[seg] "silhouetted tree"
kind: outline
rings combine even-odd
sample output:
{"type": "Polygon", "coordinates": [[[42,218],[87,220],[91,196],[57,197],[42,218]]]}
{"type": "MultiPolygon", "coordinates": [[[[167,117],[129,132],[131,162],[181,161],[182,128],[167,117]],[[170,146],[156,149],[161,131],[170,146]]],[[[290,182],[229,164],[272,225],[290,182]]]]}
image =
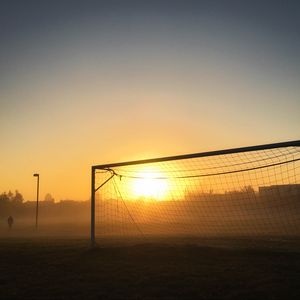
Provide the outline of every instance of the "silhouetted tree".
{"type": "Polygon", "coordinates": [[[7,195],[10,202],[11,201],[13,200],[13,194],[10,189],[7,195]]]}
{"type": "Polygon", "coordinates": [[[22,194],[18,192],[18,190],[15,191],[15,196],[13,197],[12,202],[17,203],[15,204],[19,204],[23,203],[23,199],[24,201],[22,194]]]}
{"type": "Polygon", "coordinates": [[[49,193],[48,192],[45,196],[44,200],[50,202],[54,202],[55,201],[51,194],[49,193]]]}
{"type": "Polygon", "coordinates": [[[0,195],[0,203],[8,203],[9,202],[9,198],[5,192],[1,194],[0,195]]]}
{"type": "Polygon", "coordinates": [[[254,188],[250,185],[246,186],[245,186],[240,190],[243,192],[251,195],[255,194],[255,192],[254,188]]]}

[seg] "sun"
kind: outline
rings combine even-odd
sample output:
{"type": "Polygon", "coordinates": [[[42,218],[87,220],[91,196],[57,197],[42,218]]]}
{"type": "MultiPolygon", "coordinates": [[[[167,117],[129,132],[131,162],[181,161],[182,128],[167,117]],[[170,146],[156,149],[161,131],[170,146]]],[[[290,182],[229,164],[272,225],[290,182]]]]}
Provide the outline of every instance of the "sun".
{"type": "Polygon", "coordinates": [[[167,197],[169,187],[168,186],[168,180],[164,178],[164,174],[159,170],[151,168],[147,168],[142,170],[137,173],[135,178],[132,183],[132,187],[133,195],[137,198],[141,197],[146,198],[153,200],[163,200],[167,197]]]}

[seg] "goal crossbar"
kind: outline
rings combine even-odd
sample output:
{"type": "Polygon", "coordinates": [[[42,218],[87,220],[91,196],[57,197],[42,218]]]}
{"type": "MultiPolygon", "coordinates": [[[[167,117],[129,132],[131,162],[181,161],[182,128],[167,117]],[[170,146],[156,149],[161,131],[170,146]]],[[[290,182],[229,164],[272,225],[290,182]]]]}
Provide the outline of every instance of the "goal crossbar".
{"type": "Polygon", "coordinates": [[[122,162],[97,165],[92,166],[92,169],[106,169],[116,167],[127,166],[131,165],[144,164],[160,162],[164,162],[174,160],[179,160],[204,157],[221,155],[238,153],[255,151],[272,149],[288,147],[300,147],[300,140],[296,140],[294,141],[290,141],[277,143],[267,144],[252,146],[233,148],[220,150],[209,151],[189,154],[172,156],[163,157],[148,159],[139,160],[122,162]]]}

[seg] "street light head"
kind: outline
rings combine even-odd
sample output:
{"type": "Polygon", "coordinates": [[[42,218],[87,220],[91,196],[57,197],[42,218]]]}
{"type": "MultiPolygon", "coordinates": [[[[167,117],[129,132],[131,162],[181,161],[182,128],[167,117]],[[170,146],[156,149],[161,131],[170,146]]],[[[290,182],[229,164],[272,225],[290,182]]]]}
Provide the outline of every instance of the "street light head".
{"type": "Polygon", "coordinates": [[[40,174],[36,173],[34,174],[33,175],[33,176],[38,177],[40,176],[38,175],[40,174]]]}

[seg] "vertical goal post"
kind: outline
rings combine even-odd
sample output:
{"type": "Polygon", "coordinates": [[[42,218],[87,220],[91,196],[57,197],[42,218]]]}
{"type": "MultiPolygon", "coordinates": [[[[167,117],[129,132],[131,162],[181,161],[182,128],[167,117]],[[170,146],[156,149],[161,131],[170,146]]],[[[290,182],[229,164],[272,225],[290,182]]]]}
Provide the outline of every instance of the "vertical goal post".
{"type": "MultiPolygon", "coordinates": [[[[196,173],[192,170],[188,175],[186,170],[182,170],[181,173],[175,169],[168,172],[174,172],[173,178],[185,180],[202,177],[219,176],[225,176],[229,174],[248,172],[266,168],[275,168],[288,163],[295,163],[300,160],[299,154],[300,140],[259,145],[212,151],[189,154],[148,159],[97,165],[91,166],[91,224],[90,233],[91,247],[95,246],[96,238],[96,193],[98,190],[101,194],[101,189],[107,185],[117,176],[121,182],[123,176],[135,181],[144,179],[137,173],[133,173],[133,171],[119,172],[120,168],[125,167],[145,165],[153,165],[163,163],[196,159],[206,159],[217,157],[227,157],[231,155],[235,155],[244,154],[242,160],[238,163],[231,161],[230,169],[225,163],[216,165],[208,165],[211,167],[202,169],[209,169],[208,173],[202,174],[196,173]],[[256,157],[256,164],[254,164],[255,160],[248,162],[246,161],[252,152],[257,153],[271,151],[275,151],[275,149],[288,148],[291,147],[298,150],[294,153],[284,153],[280,155],[286,157],[285,160],[274,160],[273,158],[267,157],[261,160],[267,161],[268,165],[262,165],[256,157]],[[106,176],[101,182],[96,182],[96,172],[107,172],[110,176],[106,176]],[[234,165],[244,165],[246,167],[237,169],[234,165]]],[[[126,205],[126,199],[122,199],[122,194],[115,185],[113,182],[114,192],[124,203],[127,213],[134,223],[134,217],[131,215],[130,210],[126,205]]],[[[152,186],[150,184],[150,191],[144,195],[139,195],[147,198],[148,194],[155,198],[155,196],[151,191],[152,186]]],[[[294,185],[298,185],[295,170],[294,169],[295,176],[294,185]]],[[[158,175],[155,179],[166,179],[168,178],[158,175]]],[[[276,182],[278,187],[285,180],[276,182]]],[[[185,195],[192,192],[184,190],[185,195]]],[[[229,181],[229,185],[235,181],[229,181]]],[[[294,168],[299,169],[297,164],[294,168]]],[[[197,171],[201,171],[200,166],[197,171]]],[[[267,176],[272,176],[268,174],[267,176]]]]}

